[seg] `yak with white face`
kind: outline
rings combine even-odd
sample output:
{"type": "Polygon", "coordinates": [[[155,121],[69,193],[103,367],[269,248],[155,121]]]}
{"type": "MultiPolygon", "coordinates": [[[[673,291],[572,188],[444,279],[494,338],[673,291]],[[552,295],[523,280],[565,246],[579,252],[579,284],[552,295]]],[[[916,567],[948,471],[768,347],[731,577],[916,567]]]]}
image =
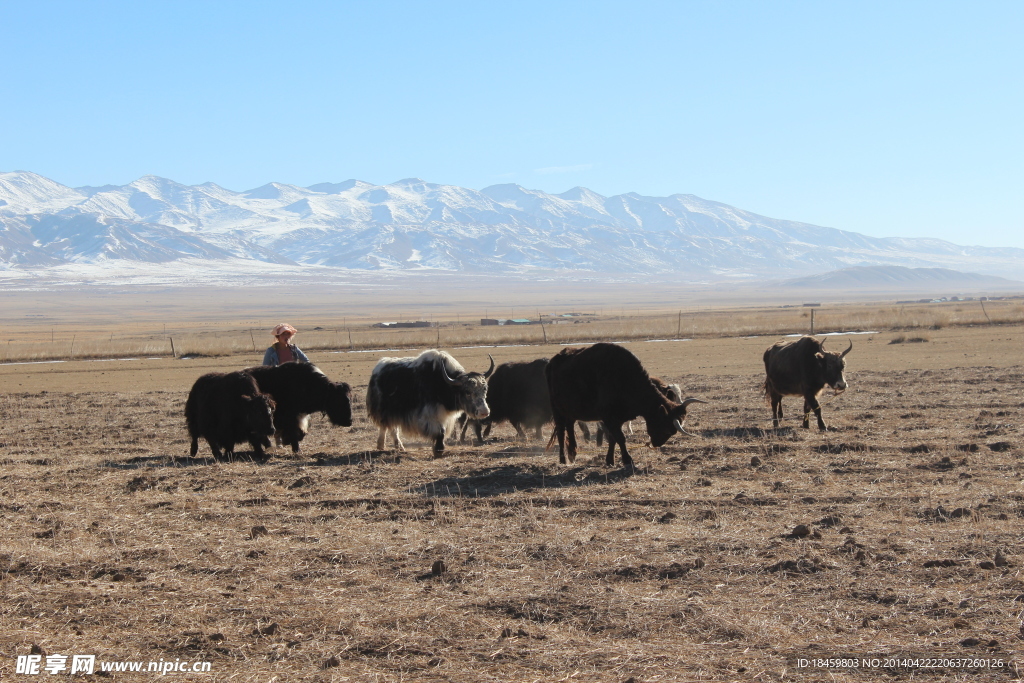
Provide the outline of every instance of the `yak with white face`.
{"type": "Polygon", "coordinates": [[[487,379],[495,369],[492,357],[487,373],[468,372],[448,353],[437,350],[428,350],[415,357],[399,358],[381,358],[372,372],[366,396],[367,415],[379,429],[377,448],[383,451],[388,431],[392,434],[396,449],[404,450],[400,435],[402,431],[422,436],[432,440],[434,458],[443,455],[445,435],[453,428],[455,420],[464,412],[469,418],[483,420],[491,414],[486,401],[487,379]]]}

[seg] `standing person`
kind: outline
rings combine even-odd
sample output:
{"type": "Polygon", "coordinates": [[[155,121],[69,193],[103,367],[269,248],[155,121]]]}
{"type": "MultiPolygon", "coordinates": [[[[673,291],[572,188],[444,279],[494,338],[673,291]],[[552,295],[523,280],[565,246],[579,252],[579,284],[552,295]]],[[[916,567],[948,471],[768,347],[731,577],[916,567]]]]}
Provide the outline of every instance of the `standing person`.
{"type": "Polygon", "coordinates": [[[290,325],[282,323],[273,328],[272,333],[277,341],[266,350],[263,361],[264,366],[276,366],[286,362],[293,361],[309,363],[308,359],[304,353],[290,341],[298,331],[290,325]]]}

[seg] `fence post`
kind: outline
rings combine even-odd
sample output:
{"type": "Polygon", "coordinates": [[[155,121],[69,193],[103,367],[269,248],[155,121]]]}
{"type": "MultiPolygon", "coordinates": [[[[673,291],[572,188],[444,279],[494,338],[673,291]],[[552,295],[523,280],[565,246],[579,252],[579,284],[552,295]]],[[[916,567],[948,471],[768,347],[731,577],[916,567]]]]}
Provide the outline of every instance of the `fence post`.
{"type": "Polygon", "coordinates": [[[814,321],[815,311],[812,307],[811,311],[810,330],[810,335],[813,336],[814,334],[814,321]]]}
{"type": "Polygon", "coordinates": [[[981,305],[984,314],[989,324],[992,324],[991,318],[988,315],[984,305],[984,301],[982,300],[978,300],[981,305]]]}
{"type": "Polygon", "coordinates": [[[169,337],[170,343],[171,348],[172,358],[176,358],[176,355],[172,337],[169,337]]]}
{"type": "Polygon", "coordinates": [[[545,344],[549,343],[547,337],[546,333],[546,329],[543,323],[541,323],[541,327],[545,344]]]}

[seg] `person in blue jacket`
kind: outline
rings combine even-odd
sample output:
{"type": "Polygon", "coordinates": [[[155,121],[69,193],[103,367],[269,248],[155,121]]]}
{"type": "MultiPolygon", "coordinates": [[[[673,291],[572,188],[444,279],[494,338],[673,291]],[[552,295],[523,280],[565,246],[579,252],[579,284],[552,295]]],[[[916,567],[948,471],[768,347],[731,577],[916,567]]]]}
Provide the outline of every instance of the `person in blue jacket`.
{"type": "Polygon", "coordinates": [[[273,327],[272,333],[277,341],[266,350],[263,361],[264,366],[276,366],[291,361],[309,363],[309,358],[296,346],[291,341],[297,332],[296,327],[283,323],[273,327]]]}

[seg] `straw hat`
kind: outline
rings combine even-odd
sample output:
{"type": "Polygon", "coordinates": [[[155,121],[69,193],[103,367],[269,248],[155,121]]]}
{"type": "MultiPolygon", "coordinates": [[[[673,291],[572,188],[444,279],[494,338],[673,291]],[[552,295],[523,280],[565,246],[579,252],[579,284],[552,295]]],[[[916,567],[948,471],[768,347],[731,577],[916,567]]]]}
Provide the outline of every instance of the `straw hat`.
{"type": "Polygon", "coordinates": [[[272,329],[272,334],[275,338],[286,332],[293,335],[297,333],[297,329],[292,326],[288,324],[283,323],[279,324],[272,329]]]}

